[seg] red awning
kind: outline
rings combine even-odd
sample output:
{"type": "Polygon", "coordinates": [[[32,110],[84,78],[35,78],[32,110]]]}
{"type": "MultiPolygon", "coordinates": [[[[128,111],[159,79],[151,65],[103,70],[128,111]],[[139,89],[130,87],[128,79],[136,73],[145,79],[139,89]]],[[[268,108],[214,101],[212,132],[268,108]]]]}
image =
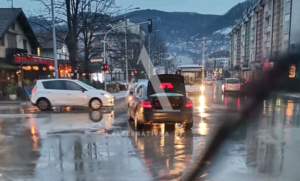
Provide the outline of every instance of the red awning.
{"type": "MultiPolygon", "coordinates": [[[[22,56],[22,60],[24,64],[34,64],[32,65],[38,64],[51,65],[53,66],[54,64],[54,60],[50,58],[42,57],[37,56],[28,54],[25,54],[22,56]]],[[[21,63],[21,59],[19,55],[17,54],[15,55],[14,56],[14,63],[21,63]]]]}

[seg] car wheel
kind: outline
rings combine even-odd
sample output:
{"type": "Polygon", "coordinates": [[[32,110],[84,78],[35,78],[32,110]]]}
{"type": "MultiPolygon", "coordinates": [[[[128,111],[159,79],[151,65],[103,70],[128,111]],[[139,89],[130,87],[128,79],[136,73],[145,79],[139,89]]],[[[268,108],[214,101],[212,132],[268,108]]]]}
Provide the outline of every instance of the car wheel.
{"type": "Polygon", "coordinates": [[[90,106],[93,110],[99,110],[102,106],[102,104],[100,100],[98,99],[93,99],[92,101],[91,99],[90,106]]]}
{"type": "Polygon", "coordinates": [[[46,99],[41,99],[37,102],[37,106],[41,111],[45,111],[50,109],[51,107],[50,102],[46,99]]]}
{"type": "Polygon", "coordinates": [[[144,128],[144,124],[139,123],[138,120],[137,116],[135,113],[134,120],[134,124],[135,130],[140,130],[144,128]]]}
{"type": "Polygon", "coordinates": [[[186,130],[190,130],[193,126],[193,120],[192,122],[188,123],[185,124],[185,128],[186,130]]]}

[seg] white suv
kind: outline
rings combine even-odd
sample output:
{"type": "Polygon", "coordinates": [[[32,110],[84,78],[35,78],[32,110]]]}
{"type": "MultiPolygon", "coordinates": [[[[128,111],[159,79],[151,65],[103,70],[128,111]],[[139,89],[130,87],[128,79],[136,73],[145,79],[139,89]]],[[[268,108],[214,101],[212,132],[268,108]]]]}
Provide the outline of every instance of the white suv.
{"type": "Polygon", "coordinates": [[[52,108],[50,107],[61,106],[79,106],[90,107],[95,110],[99,109],[103,106],[104,107],[110,107],[114,105],[114,97],[109,93],[105,91],[96,89],[78,80],[66,79],[46,79],[44,80],[37,80],[35,87],[32,90],[31,103],[36,106],[41,110],[47,110],[52,108]]]}

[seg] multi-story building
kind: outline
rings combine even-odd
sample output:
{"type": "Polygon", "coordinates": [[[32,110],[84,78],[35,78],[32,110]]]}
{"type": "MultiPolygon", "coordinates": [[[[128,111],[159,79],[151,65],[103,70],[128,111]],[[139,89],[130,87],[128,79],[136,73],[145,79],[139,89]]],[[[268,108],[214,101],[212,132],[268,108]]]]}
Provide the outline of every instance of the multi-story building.
{"type": "Polygon", "coordinates": [[[300,0],[253,0],[253,6],[244,12],[241,16],[242,20],[237,23],[230,34],[231,36],[231,68],[240,71],[239,75],[247,76],[247,78],[253,78],[256,76],[249,75],[249,71],[254,71],[256,72],[264,69],[270,67],[270,58],[291,50],[300,49],[300,24],[298,23],[300,18],[300,13],[298,10],[300,6],[300,0]]]}
{"type": "Polygon", "coordinates": [[[220,51],[216,52],[208,56],[208,62],[213,69],[218,68],[226,69],[230,68],[230,52],[228,51],[220,51]]]}

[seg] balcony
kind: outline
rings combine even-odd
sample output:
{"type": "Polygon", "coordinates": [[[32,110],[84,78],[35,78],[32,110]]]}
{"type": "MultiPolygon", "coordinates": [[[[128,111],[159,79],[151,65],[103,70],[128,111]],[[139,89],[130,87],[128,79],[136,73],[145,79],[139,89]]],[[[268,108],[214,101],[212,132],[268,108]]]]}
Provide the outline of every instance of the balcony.
{"type": "Polygon", "coordinates": [[[254,36],[251,36],[250,39],[252,41],[254,41],[255,37],[254,39],[254,36]]]}
{"type": "Polygon", "coordinates": [[[251,24],[251,28],[254,29],[255,27],[255,23],[253,21],[251,24]]]}

